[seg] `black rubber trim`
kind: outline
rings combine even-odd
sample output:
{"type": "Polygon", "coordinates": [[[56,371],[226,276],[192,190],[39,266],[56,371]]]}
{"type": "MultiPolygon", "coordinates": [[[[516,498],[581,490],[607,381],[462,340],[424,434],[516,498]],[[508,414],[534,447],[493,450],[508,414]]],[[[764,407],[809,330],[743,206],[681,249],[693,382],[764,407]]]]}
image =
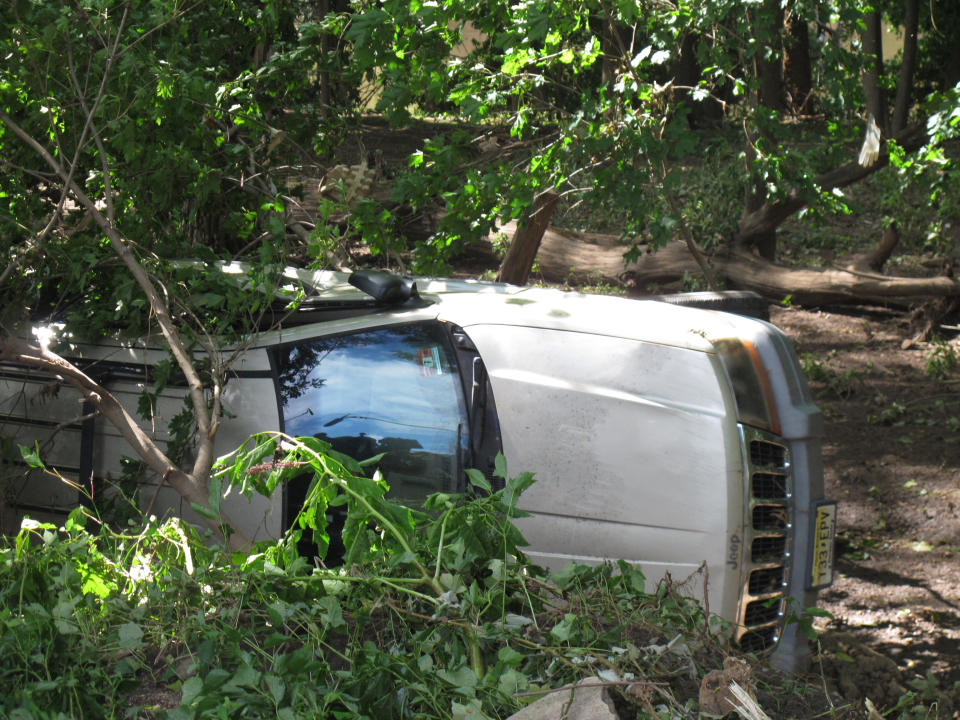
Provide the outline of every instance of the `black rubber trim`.
{"type": "Polygon", "coordinates": [[[681,306],[728,312],[739,315],[769,321],[770,317],[768,303],[761,295],[752,291],[733,290],[716,292],[706,291],[653,296],[646,298],[653,300],[681,306]]]}

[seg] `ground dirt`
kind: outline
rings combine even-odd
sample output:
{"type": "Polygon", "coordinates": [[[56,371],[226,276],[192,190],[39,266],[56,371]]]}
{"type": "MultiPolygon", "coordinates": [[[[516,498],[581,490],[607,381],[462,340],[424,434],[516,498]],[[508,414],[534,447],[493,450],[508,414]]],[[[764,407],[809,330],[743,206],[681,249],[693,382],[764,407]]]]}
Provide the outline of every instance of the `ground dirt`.
{"type": "Polygon", "coordinates": [[[945,689],[960,678],[960,371],[946,366],[943,379],[932,376],[927,364],[939,357],[947,366],[959,348],[945,329],[945,344],[922,343],[904,350],[903,342],[914,332],[905,314],[876,309],[810,310],[774,308],[771,320],[793,338],[825,417],[824,468],[827,495],[839,501],[836,582],[821,594],[820,605],[834,616],[822,623],[825,669],[849,700],[868,695],[880,707],[894,701],[911,681],[932,674],[945,689]]]}

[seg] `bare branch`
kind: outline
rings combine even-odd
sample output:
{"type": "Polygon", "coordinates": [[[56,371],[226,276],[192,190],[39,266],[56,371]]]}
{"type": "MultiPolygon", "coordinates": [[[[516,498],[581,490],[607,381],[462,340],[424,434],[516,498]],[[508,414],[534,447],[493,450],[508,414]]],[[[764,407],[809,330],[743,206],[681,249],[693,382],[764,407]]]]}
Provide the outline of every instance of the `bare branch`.
{"type": "MultiPolygon", "coordinates": [[[[737,244],[741,246],[750,245],[752,239],[771,231],[809,204],[809,199],[799,192],[794,191],[781,201],[763,203],[756,208],[745,212],[741,220],[736,236],[737,244]]],[[[824,173],[814,179],[813,184],[822,192],[848,186],[865,178],[888,165],[889,155],[883,152],[884,145],[876,162],[867,168],[854,161],[824,173]]],[[[918,138],[922,137],[922,125],[910,126],[894,138],[899,144],[909,151],[920,146],[918,138]]]]}
{"type": "MultiPolygon", "coordinates": [[[[117,228],[110,180],[112,172],[95,121],[95,115],[104,96],[128,13],[126,6],[108,57],[96,98],[90,107],[85,101],[82,88],[76,74],[72,53],[68,47],[70,77],[86,119],[72,162],[67,168],[7,114],[0,110],[0,121],[45,161],[63,181],[63,196],[72,192],[106,235],[113,249],[130,272],[145,294],[167,344],[180,369],[185,374],[198,427],[199,445],[192,476],[185,476],[182,485],[191,487],[195,491],[207,479],[213,460],[213,442],[218,424],[215,413],[212,419],[202,381],[173,323],[167,304],[131,250],[131,243],[117,228]],[[102,164],[106,216],[73,178],[80,152],[88,134],[92,134],[94,141],[97,145],[102,164]]],[[[135,435],[124,436],[145,460],[158,451],[146,445],[135,435]]],[[[129,425],[129,417],[112,409],[112,417],[105,409],[104,414],[122,425],[129,425]]],[[[213,390],[215,411],[219,412],[219,389],[216,384],[213,390]]],[[[167,468],[164,472],[165,478],[172,472],[182,472],[174,468],[167,468]]],[[[153,465],[160,461],[154,456],[153,465]]]]}
{"type": "Polygon", "coordinates": [[[125,5],[112,46],[106,62],[101,83],[92,108],[88,108],[85,98],[85,94],[76,76],[71,44],[67,42],[68,64],[68,71],[81,107],[86,117],[84,128],[77,143],[75,155],[65,187],[68,186],[88,132],[91,132],[99,153],[102,166],[104,189],[104,201],[107,212],[107,218],[111,224],[115,224],[115,209],[111,184],[111,174],[108,162],[108,158],[99,133],[94,123],[94,117],[104,96],[113,64],[117,56],[117,51],[129,11],[129,6],[125,5]]]}
{"type": "Polygon", "coordinates": [[[0,120],[18,137],[39,155],[63,180],[107,236],[113,249],[130,272],[145,294],[163,335],[179,367],[186,377],[201,437],[210,438],[211,424],[202,382],[177,332],[166,304],[161,298],[146,272],[130,250],[129,243],[76,182],[65,168],[38,142],[5,113],[0,109],[0,120]]]}
{"type": "MultiPolygon", "coordinates": [[[[186,501],[204,507],[209,506],[209,500],[203,484],[197,482],[195,477],[178,469],[145,432],[123,406],[109,391],[71,363],[44,347],[36,346],[16,337],[0,334],[0,360],[20,364],[54,373],[80,392],[86,400],[112,424],[149,467],[172,486],[186,501]]],[[[236,534],[231,540],[231,547],[240,547],[249,540],[241,534],[236,534]]],[[[234,525],[228,516],[221,512],[220,521],[227,525],[234,525]]]]}

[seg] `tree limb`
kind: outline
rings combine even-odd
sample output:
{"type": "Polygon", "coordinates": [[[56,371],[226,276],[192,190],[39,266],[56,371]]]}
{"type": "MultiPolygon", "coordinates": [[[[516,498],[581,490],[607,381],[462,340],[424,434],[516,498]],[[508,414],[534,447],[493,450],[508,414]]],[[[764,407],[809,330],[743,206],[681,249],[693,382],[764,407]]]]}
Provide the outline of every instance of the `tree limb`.
{"type": "MultiPolygon", "coordinates": [[[[179,491],[196,494],[206,484],[213,461],[213,443],[217,425],[208,408],[203,384],[172,320],[166,303],[131,250],[129,242],[116,227],[113,198],[110,183],[111,170],[94,122],[94,116],[104,95],[127,13],[126,8],[111,49],[96,98],[88,108],[81,94],[80,101],[87,120],[73,161],[67,168],[7,114],[0,109],[0,121],[41,158],[63,181],[63,194],[71,193],[85,208],[110,241],[111,246],[143,291],[173,356],[186,379],[198,428],[199,442],[192,474],[187,475],[167,464],[164,474],[179,491]],[[106,217],[74,178],[80,150],[88,132],[93,132],[103,164],[106,217]],[[182,475],[175,484],[170,473],[182,475]]],[[[155,464],[158,450],[152,443],[145,444],[135,435],[126,438],[145,460],[152,457],[155,464]]],[[[108,400],[104,415],[113,421],[129,425],[126,419],[111,408],[108,400]]],[[[82,93],[72,65],[70,70],[75,92],[82,93]]],[[[218,407],[219,391],[214,387],[214,406],[218,407]]]]}
{"type": "MultiPolygon", "coordinates": [[[[177,332],[166,304],[159,295],[146,272],[134,256],[126,240],[115,227],[71,176],[67,170],[51,156],[49,152],[0,109],[0,121],[40,156],[61,177],[65,184],[69,181],[67,188],[87,210],[109,239],[111,246],[143,291],[156,318],[162,334],[187,382],[197,422],[201,443],[212,442],[210,414],[208,410],[202,382],[177,332]]],[[[195,475],[206,478],[209,472],[209,466],[204,473],[195,463],[195,475]]],[[[203,452],[202,458],[212,457],[212,452],[203,452]]]]}
{"type": "MultiPolygon", "coordinates": [[[[33,345],[19,338],[0,333],[0,360],[11,362],[43,370],[57,375],[74,388],[116,428],[127,442],[153,471],[166,481],[187,501],[208,508],[209,500],[205,488],[196,482],[195,478],[177,468],[144,431],[118,400],[105,388],[74,365],[45,347],[33,345]]],[[[239,547],[249,541],[241,532],[231,542],[239,547]]],[[[221,512],[221,522],[232,526],[230,519],[221,512]]]]}
{"type": "MultiPolygon", "coordinates": [[[[760,237],[776,228],[794,214],[810,204],[810,198],[798,191],[792,191],[785,199],[772,202],[767,201],[751,212],[744,212],[735,236],[735,245],[739,250],[750,246],[754,238],[760,237]]],[[[878,161],[866,168],[854,161],[824,173],[814,179],[813,184],[822,192],[845,187],[864,179],[889,164],[889,154],[881,151],[878,161]]],[[[908,150],[914,149],[920,145],[919,138],[923,129],[922,125],[915,125],[907,128],[895,138],[896,142],[908,150]]]]}

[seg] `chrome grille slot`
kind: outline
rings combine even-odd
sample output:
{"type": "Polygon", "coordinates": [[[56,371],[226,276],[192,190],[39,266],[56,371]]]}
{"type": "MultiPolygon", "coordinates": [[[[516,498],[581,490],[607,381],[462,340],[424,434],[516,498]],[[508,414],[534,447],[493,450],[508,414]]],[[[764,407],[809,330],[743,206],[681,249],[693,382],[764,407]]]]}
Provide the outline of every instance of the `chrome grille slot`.
{"type": "Polygon", "coordinates": [[[762,499],[782,499],[786,498],[786,475],[758,472],[752,476],[752,493],[755,498],[762,499]]]}
{"type": "Polygon", "coordinates": [[[786,547],[786,538],[783,536],[762,536],[754,539],[751,545],[751,562],[758,564],[782,561],[786,547]]]}
{"type": "Polygon", "coordinates": [[[780,468],[785,466],[786,458],[786,448],[773,442],[758,440],[754,440],[750,442],[750,461],[752,466],[767,467],[773,467],[780,468]]]}
{"type": "Polygon", "coordinates": [[[777,505],[760,505],[753,508],[752,515],[752,526],[755,531],[784,531],[788,523],[786,505],[777,505]]]}
{"type": "Polygon", "coordinates": [[[755,596],[778,592],[782,588],[784,573],[783,567],[775,567],[755,570],[750,573],[749,579],[748,592],[755,596]]]}
{"type": "Polygon", "coordinates": [[[745,533],[749,548],[740,603],[740,623],[736,640],[743,651],[758,652],[770,649],[777,643],[783,622],[785,606],[785,589],[789,580],[790,540],[793,518],[792,482],[789,452],[786,444],[774,435],[749,427],[741,426],[744,460],[746,464],[745,486],[747,493],[745,512],[746,528],[745,533]]]}
{"type": "Polygon", "coordinates": [[[774,598],[767,600],[755,600],[747,605],[744,616],[744,623],[748,626],[754,626],[774,622],[777,618],[780,612],[780,603],[774,598]]]}
{"type": "Polygon", "coordinates": [[[752,630],[747,632],[742,635],[739,641],[740,648],[746,652],[760,652],[773,646],[777,640],[777,627],[768,627],[758,630],[752,630]]]}

